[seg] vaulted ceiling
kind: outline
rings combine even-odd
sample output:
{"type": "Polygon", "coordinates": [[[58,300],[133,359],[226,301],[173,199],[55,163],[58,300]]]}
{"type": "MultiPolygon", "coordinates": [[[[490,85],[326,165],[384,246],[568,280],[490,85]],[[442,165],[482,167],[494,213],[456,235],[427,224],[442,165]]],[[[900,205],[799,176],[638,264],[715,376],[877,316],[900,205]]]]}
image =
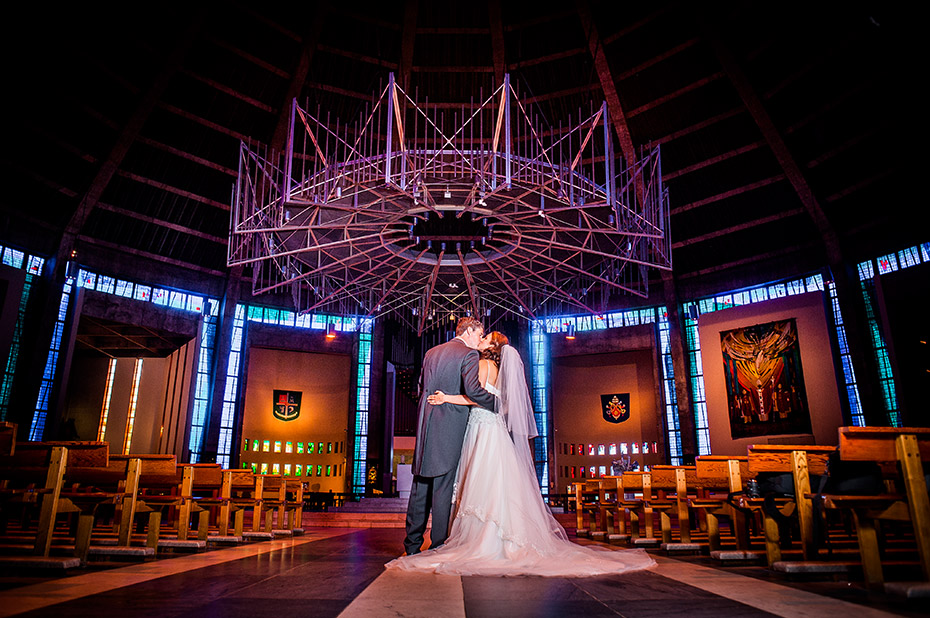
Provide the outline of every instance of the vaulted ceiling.
{"type": "Polygon", "coordinates": [[[918,221],[920,196],[911,188],[917,168],[910,144],[922,128],[915,115],[918,47],[905,15],[877,3],[617,2],[596,0],[432,2],[409,0],[405,2],[205,3],[151,3],[124,14],[125,5],[13,8],[4,45],[6,119],[0,240],[42,255],[75,258],[95,269],[138,280],[221,294],[225,285],[230,202],[237,171],[240,140],[279,149],[284,146],[291,99],[296,97],[342,118],[356,120],[391,74],[435,108],[458,106],[492,91],[506,73],[549,124],[568,123],[607,100],[622,156],[659,143],[670,200],[674,279],[684,297],[792,275],[843,260],[853,262],[927,239],[918,221]]]}

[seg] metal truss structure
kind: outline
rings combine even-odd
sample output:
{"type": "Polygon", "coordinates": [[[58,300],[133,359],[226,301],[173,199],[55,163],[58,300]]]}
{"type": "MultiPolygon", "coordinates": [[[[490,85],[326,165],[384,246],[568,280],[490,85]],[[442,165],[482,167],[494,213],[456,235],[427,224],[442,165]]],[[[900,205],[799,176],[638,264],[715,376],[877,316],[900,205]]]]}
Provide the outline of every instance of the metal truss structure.
{"type": "Polygon", "coordinates": [[[506,315],[532,319],[546,316],[605,312],[624,294],[648,295],[649,269],[671,269],[668,196],[663,187],[659,147],[644,150],[639,161],[625,162],[616,158],[606,102],[570,126],[548,126],[528,104],[521,101],[508,76],[488,97],[456,106],[415,101],[390,75],[386,86],[354,123],[346,124],[293,102],[288,147],[281,154],[243,143],[231,217],[228,264],[251,268],[254,295],[288,289],[298,311],[380,316],[390,313],[420,332],[465,314],[481,316],[488,327],[506,315]]]}

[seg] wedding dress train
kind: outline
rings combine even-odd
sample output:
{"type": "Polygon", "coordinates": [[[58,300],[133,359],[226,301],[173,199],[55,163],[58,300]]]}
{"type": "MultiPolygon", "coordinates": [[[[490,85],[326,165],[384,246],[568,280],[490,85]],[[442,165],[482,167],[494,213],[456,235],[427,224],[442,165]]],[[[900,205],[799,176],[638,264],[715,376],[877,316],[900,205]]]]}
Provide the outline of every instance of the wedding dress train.
{"type": "MultiPolygon", "coordinates": [[[[525,575],[575,577],[622,573],[652,567],[656,562],[643,550],[615,550],[594,546],[581,546],[570,541],[564,529],[555,519],[542,499],[534,469],[519,456],[501,414],[474,406],[470,413],[456,483],[451,531],[447,542],[438,548],[398,558],[386,564],[386,568],[443,574],[505,576],[525,575]]],[[[495,395],[501,394],[490,384],[485,387],[495,395]]]]}

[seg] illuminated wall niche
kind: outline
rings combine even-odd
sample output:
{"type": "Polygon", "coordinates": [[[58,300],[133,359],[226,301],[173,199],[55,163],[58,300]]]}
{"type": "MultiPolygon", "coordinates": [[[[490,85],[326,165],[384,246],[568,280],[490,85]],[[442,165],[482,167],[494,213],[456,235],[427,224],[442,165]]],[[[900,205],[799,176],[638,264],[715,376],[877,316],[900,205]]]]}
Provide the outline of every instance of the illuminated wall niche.
{"type": "Polygon", "coordinates": [[[350,481],[347,463],[347,436],[352,360],[349,355],[314,353],[251,347],[249,351],[248,371],[239,458],[240,466],[258,472],[275,473],[305,479],[309,491],[346,492],[350,481]],[[301,392],[299,415],[292,420],[281,420],[273,414],[274,390],[301,392]]]}

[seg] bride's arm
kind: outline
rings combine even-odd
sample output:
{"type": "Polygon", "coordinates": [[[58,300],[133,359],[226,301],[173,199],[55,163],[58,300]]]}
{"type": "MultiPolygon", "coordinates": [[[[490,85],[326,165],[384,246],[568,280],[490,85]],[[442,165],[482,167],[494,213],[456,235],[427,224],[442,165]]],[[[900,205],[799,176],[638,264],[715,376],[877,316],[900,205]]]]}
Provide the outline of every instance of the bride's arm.
{"type": "MultiPolygon", "coordinates": [[[[443,403],[449,403],[461,405],[478,405],[474,401],[464,395],[448,395],[438,390],[428,396],[428,402],[432,405],[439,405],[443,403]]],[[[480,384],[484,385],[488,379],[489,369],[491,364],[489,360],[481,359],[479,363],[478,375],[480,384]]]]}
{"type": "Polygon", "coordinates": [[[428,396],[427,400],[430,405],[439,405],[445,403],[449,403],[463,405],[476,405],[476,403],[466,396],[462,395],[449,395],[438,390],[428,396]]]}

